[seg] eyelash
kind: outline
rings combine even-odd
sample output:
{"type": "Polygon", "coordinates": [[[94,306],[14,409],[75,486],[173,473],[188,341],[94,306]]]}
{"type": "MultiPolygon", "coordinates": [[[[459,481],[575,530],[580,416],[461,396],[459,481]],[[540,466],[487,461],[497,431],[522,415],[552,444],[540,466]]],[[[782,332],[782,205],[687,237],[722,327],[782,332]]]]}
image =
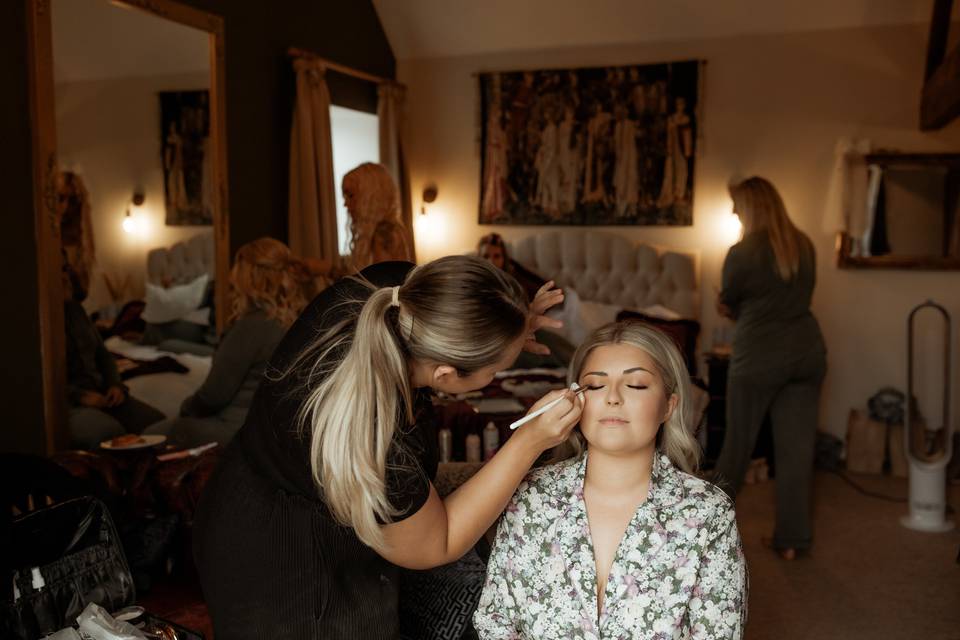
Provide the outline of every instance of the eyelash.
{"type": "MultiPolygon", "coordinates": [[[[603,388],[603,385],[596,386],[588,385],[584,385],[584,388],[588,391],[594,391],[603,388]]],[[[632,389],[639,390],[643,390],[648,388],[647,386],[639,385],[627,385],[627,387],[632,389]]]]}

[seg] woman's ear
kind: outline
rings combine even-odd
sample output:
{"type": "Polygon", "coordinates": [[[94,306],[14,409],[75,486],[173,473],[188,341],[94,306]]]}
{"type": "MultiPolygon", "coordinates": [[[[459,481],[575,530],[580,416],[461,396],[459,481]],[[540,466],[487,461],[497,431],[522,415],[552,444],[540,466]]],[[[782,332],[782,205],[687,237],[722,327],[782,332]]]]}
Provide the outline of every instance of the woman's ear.
{"type": "Polygon", "coordinates": [[[459,376],[455,367],[448,365],[435,365],[431,378],[433,388],[439,388],[445,385],[448,385],[455,381],[459,376]]]}
{"type": "Polygon", "coordinates": [[[665,423],[671,418],[679,403],[679,398],[678,394],[674,393],[669,396],[667,409],[665,415],[663,419],[663,423],[665,423]]]}

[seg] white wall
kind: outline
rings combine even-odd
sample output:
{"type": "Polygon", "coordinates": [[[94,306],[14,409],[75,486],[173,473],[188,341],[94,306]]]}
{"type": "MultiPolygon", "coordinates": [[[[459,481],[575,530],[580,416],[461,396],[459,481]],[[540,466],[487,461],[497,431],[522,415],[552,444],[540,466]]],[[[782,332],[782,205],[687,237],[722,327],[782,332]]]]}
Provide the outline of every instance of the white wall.
{"type": "Polygon", "coordinates": [[[89,193],[98,267],[91,288],[88,310],[110,303],[99,274],[101,270],[111,274],[129,274],[131,285],[124,296],[125,300],[143,298],[147,250],[157,247],[166,247],[202,232],[209,232],[210,227],[188,226],[166,226],[161,149],[159,91],[209,89],[209,73],[122,78],[58,84],[55,89],[58,156],[62,168],[79,172],[89,193]],[[126,209],[136,187],[142,187],[146,196],[145,204],[135,213],[146,221],[145,231],[140,235],[124,233],[121,226],[126,209]]]}
{"type": "MultiPolygon", "coordinates": [[[[409,89],[407,149],[415,211],[423,185],[434,181],[439,187],[439,198],[427,211],[447,227],[443,233],[431,235],[427,224],[417,228],[417,252],[422,260],[471,249],[482,234],[498,230],[509,240],[542,231],[543,227],[480,227],[477,223],[480,165],[477,72],[651,63],[697,58],[707,60],[701,143],[696,167],[694,226],[683,228],[650,227],[612,228],[628,237],[658,245],[698,251],[701,256],[703,347],[709,347],[713,328],[721,323],[712,308],[726,246],[721,224],[731,207],[725,188],[731,176],[763,175],[777,184],[797,225],[812,237],[818,252],[818,284],[813,305],[828,342],[830,369],[822,398],[821,426],[839,435],[845,432],[848,409],[862,405],[881,385],[905,386],[905,322],[909,308],[931,297],[943,303],[954,316],[955,328],[960,324],[960,272],[846,271],[835,268],[834,233],[825,222],[823,212],[836,141],[843,136],[869,137],[876,146],[918,151],[957,151],[960,146],[960,121],[938,133],[920,133],[917,122],[926,47],[926,26],[915,25],[630,45],[623,45],[448,58],[398,61],[398,76],[409,89]]],[[[955,421],[960,409],[960,374],[956,372],[953,392],[955,421]]]]}

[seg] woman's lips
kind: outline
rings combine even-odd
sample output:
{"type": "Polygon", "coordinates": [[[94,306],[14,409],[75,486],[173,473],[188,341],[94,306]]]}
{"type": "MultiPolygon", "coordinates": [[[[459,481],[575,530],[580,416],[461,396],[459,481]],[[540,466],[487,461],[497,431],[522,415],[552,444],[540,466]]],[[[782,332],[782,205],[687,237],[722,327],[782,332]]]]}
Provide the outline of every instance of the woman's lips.
{"type": "Polygon", "coordinates": [[[616,417],[603,417],[599,422],[605,425],[621,425],[629,423],[627,420],[622,418],[616,417]]]}

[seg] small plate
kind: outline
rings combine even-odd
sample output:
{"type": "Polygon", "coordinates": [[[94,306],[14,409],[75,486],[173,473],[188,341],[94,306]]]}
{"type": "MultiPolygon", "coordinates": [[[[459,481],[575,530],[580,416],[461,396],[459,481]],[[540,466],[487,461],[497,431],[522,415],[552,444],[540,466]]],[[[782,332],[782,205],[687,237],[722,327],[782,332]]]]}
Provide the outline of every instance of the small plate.
{"type": "Polygon", "coordinates": [[[148,448],[157,446],[165,442],[167,438],[166,435],[158,434],[141,435],[142,441],[132,443],[127,445],[115,446],[112,443],[112,439],[101,442],[100,446],[102,449],[119,451],[120,450],[131,450],[148,448]]]}
{"type": "Polygon", "coordinates": [[[120,621],[131,621],[140,617],[144,614],[145,610],[142,606],[135,605],[126,607],[118,611],[113,614],[114,619],[120,621]]]}

